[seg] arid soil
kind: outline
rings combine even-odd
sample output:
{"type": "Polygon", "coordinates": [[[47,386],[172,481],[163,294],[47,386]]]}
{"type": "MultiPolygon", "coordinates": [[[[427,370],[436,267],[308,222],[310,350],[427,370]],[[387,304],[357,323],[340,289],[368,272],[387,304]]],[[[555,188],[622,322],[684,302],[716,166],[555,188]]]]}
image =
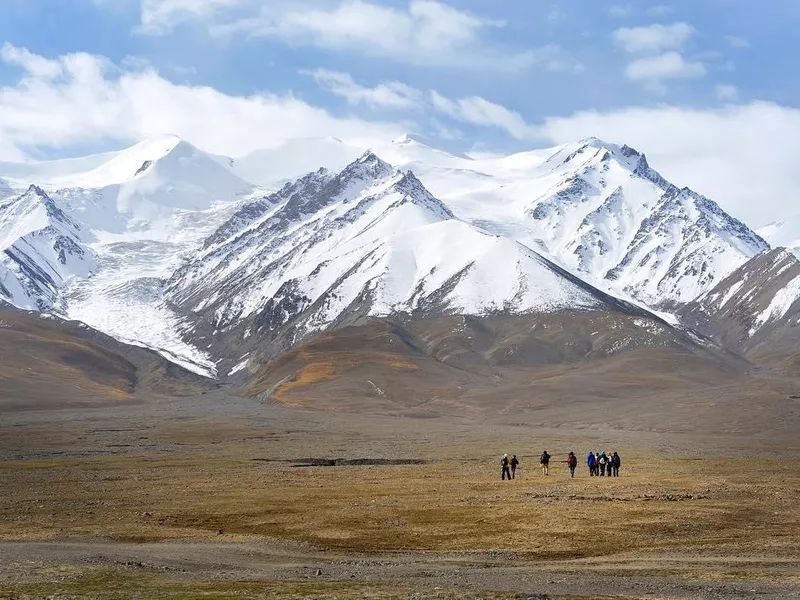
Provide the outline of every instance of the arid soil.
{"type": "MultiPolygon", "coordinates": [[[[481,418],[405,418],[304,410],[216,394],[199,397],[92,408],[0,412],[0,598],[236,598],[800,598],[800,527],[796,504],[800,486],[800,438],[791,437],[636,430],[605,425],[579,429],[536,425],[529,414],[523,424],[514,424],[514,412],[481,418]],[[589,478],[583,462],[572,480],[563,459],[570,449],[583,457],[589,448],[619,450],[623,461],[621,478],[589,478]],[[501,452],[517,453],[522,463],[515,482],[501,481],[498,459],[501,452]],[[536,458],[545,447],[554,457],[550,476],[541,475],[536,458]]],[[[553,408],[542,408],[543,422],[554,421],[553,408]]]]}

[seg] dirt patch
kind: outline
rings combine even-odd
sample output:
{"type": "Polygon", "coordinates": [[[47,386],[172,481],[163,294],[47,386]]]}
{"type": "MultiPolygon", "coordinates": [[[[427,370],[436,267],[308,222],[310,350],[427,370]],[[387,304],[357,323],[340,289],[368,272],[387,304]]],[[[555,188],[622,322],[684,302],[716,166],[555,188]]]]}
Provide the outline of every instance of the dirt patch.
{"type": "Polygon", "coordinates": [[[326,458],[301,458],[293,462],[292,467],[319,467],[364,466],[392,466],[415,465],[422,465],[427,464],[431,462],[423,459],[397,459],[375,458],[355,458],[353,459],[341,458],[330,459],[326,458]]]}

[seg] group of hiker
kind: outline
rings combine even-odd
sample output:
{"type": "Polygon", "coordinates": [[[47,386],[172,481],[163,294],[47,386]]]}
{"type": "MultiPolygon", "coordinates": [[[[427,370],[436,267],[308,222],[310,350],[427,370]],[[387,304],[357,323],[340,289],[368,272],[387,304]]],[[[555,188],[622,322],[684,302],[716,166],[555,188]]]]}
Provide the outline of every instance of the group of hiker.
{"type": "MultiPolygon", "coordinates": [[[[606,450],[601,452],[588,452],[586,462],[590,476],[599,476],[618,477],[621,464],[619,453],[606,450]]],[[[509,458],[509,454],[504,454],[499,461],[502,468],[501,479],[507,480],[515,479],[517,467],[521,463],[515,454],[509,458]]],[[[540,456],[539,461],[543,475],[549,475],[549,467],[552,457],[545,449],[540,456]]],[[[566,462],[570,472],[570,477],[574,477],[574,475],[579,461],[574,451],[569,451],[566,462]]]]}
{"type": "Polygon", "coordinates": [[[593,453],[590,451],[587,455],[587,465],[589,469],[590,476],[599,476],[618,477],[621,464],[621,459],[617,452],[606,451],[593,453]]]}

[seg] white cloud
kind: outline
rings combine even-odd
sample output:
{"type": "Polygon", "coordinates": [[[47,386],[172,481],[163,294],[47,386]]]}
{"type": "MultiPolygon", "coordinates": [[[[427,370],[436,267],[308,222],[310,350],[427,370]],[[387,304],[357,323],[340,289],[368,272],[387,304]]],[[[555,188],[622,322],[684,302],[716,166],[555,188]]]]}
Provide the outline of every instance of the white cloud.
{"type": "Polygon", "coordinates": [[[666,50],[680,50],[695,33],[695,29],[690,25],[684,22],[677,22],[670,25],[654,24],[648,26],[619,28],[612,33],[614,43],[628,53],[654,53],[666,50]]]}
{"type": "Polygon", "coordinates": [[[653,91],[661,93],[666,90],[662,81],[672,79],[703,77],[706,71],[704,63],[696,61],[686,61],[678,52],[669,52],[656,56],[643,58],[632,62],[625,68],[625,77],[631,81],[644,83],[653,91]]]}
{"type": "Polygon", "coordinates": [[[161,35],[166,34],[180,24],[191,20],[212,18],[223,10],[243,4],[244,0],[141,0],[141,23],[139,32],[152,35],[161,35]]]}
{"type": "Polygon", "coordinates": [[[724,37],[724,39],[731,47],[739,49],[745,49],[750,48],[750,44],[748,40],[744,38],[736,36],[729,35],[724,37]]]}
{"type": "Polygon", "coordinates": [[[451,66],[513,70],[536,67],[548,70],[572,70],[577,63],[562,48],[552,45],[521,51],[508,51],[485,40],[485,32],[506,26],[504,22],[485,18],[436,0],[408,0],[407,4],[387,5],[370,0],[306,0],[302,3],[288,0],[271,0],[267,2],[252,0],[142,0],[142,31],[154,35],[166,34],[179,23],[194,19],[207,26],[212,35],[219,37],[240,36],[277,38],[288,44],[310,46],[331,50],[353,52],[420,66],[451,66]]]}
{"type": "MultiPolygon", "coordinates": [[[[426,92],[396,81],[378,84],[374,87],[366,87],[355,82],[350,74],[320,69],[306,73],[313,77],[321,87],[336,95],[343,97],[352,104],[364,104],[374,107],[413,110],[425,109],[461,123],[501,129],[514,138],[521,140],[538,138],[535,127],[526,122],[520,114],[505,107],[481,97],[473,96],[456,99],[451,99],[433,90],[426,92]]],[[[441,123],[434,121],[436,129],[446,133],[442,137],[454,137],[454,133],[441,123]]]]}
{"type": "Polygon", "coordinates": [[[334,135],[367,145],[399,135],[405,128],[394,124],[351,117],[337,118],[288,94],[281,95],[264,93],[247,96],[228,95],[209,87],[174,84],[152,69],[117,66],[102,57],[82,53],[65,55],[51,60],[12,46],[5,46],[0,56],[3,61],[24,68],[24,74],[16,84],[0,88],[0,159],[17,160],[36,147],[57,148],[102,141],[134,142],[153,135],[175,133],[204,148],[229,155],[238,155],[292,138],[334,135]]]}
{"type": "Polygon", "coordinates": [[[6,42],[0,49],[0,61],[8,65],[17,66],[23,69],[38,78],[48,80],[57,78],[64,72],[60,63],[48,60],[40,56],[31,53],[28,49],[16,47],[6,42]]]}
{"type": "Polygon", "coordinates": [[[474,125],[500,128],[516,139],[522,140],[539,138],[537,129],[526,122],[520,114],[505,107],[487,100],[481,97],[474,96],[453,100],[433,91],[430,95],[433,108],[437,111],[446,115],[453,119],[474,125]]]}
{"type": "Polygon", "coordinates": [[[765,102],[757,102],[744,105],[728,105],[717,109],[703,110],[677,107],[629,108],[608,112],[581,112],[568,117],[549,118],[539,131],[551,143],[563,143],[593,135],[609,141],[628,144],[646,153],[652,166],[677,185],[685,185],[715,200],[734,215],[745,220],[752,227],[759,227],[783,215],[797,215],[797,200],[800,187],[800,171],[796,167],[796,158],[800,153],[800,110],[765,102]]]}
{"type": "Polygon", "coordinates": [[[363,104],[373,107],[400,109],[411,109],[418,108],[422,100],[422,92],[403,83],[395,81],[380,84],[372,88],[358,85],[349,74],[323,69],[318,69],[306,73],[314,78],[319,85],[335,95],[345,98],[347,102],[354,105],[363,104]]]}
{"type": "Polygon", "coordinates": [[[739,91],[737,87],[732,85],[726,84],[721,84],[716,86],[715,90],[718,100],[725,102],[734,102],[738,99],[739,95],[739,91]]]}

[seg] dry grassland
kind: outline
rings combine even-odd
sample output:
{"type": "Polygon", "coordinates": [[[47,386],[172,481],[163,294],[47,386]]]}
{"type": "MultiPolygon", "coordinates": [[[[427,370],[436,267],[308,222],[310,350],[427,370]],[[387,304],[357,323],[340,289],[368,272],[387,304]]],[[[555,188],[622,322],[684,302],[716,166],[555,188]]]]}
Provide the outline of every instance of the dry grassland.
{"type": "Polygon", "coordinates": [[[509,551],[522,558],[548,560],[602,556],[629,551],[653,552],[671,550],[741,556],[760,553],[794,557],[800,544],[800,523],[796,517],[796,500],[800,487],[800,473],[793,462],[771,459],[673,457],[629,453],[619,479],[589,478],[582,467],[573,481],[566,474],[566,467],[555,463],[548,478],[527,463],[514,482],[502,482],[491,455],[483,462],[450,460],[423,465],[383,466],[299,467],[279,460],[258,460],[249,449],[240,456],[185,454],[179,457],[121,456],[74,459],[8,461],[0,463],[0,477],[15,490],[0,497],[0,540],[98,537],[137,542],[231,536],[238,538],[276,538],[308,543],[318,548],[356,552],[425,551],[509,551]]]}
{"type": "MultiPolygon", "coordinates": [[[[615,446],[623,458],[621,478],[590,478],[582,465],[570,480],[561,448],[570,449],[561,437],[539,439],[556,457],[549,476],[542,476],[534,456],[521,455],[522,465],[514,482],[500,481],[499,452],[515,449],[508,431],[476,437],[447,433],[446,423],[415,432],[392,431],[391,421],[361,437],[348,433],[294,429],[168,421],[141,431],[87,430],[70,435],[48,425],[0,429],[7,443],[35,446],[38,452],[0,461],[0,481],[7,492],[0,495],[0,557],[15,557],[14,543],[60,544],[75,541],[142,545],[168,541],[180,558],[183,544],[201,544],[216,552],[222,545],[289,544],[298,551],[289,560],[305,564],[323,555],[341,560],[423,561],[481,569],[487,564],[534,568],[544,574],[641,578],[678,578],[683,581],[756,582],[800,587],[800,520],[796,519],[800,477],[797,460],[768,451],[755,455],[668,452],[652,447],[615,446]],[[427,461],[423,464],[390,465],[299,466],[303,458],[378,457],[427,461]],[[86,450],[94,436],[110,436],[98,455],[86,450]],[[150,451],[130,443],[134,439],[154,446],[150,451]],[[128,435],[126,444],[118,444],[118,435],[128,435]]],[[[385,582],[353,575],[354,581],[286,581],[281,577],[260,577],[255,581],[209,575],[214,569],[197,571],[189,581],[183,575],[66,560],[62,563],[42,562],[36,569],[0,566],[0,598],[42,597],[145,598],[154,587],[170,598],[276,597],[281,598],[414,598],[401,578],[385,582]]],[[[459,589],[456,584],[417,597],[462,598],[515,598],[512,594],[459,589]]],[[[579,455],[595,441],[574,439],[579,455]]]]}

